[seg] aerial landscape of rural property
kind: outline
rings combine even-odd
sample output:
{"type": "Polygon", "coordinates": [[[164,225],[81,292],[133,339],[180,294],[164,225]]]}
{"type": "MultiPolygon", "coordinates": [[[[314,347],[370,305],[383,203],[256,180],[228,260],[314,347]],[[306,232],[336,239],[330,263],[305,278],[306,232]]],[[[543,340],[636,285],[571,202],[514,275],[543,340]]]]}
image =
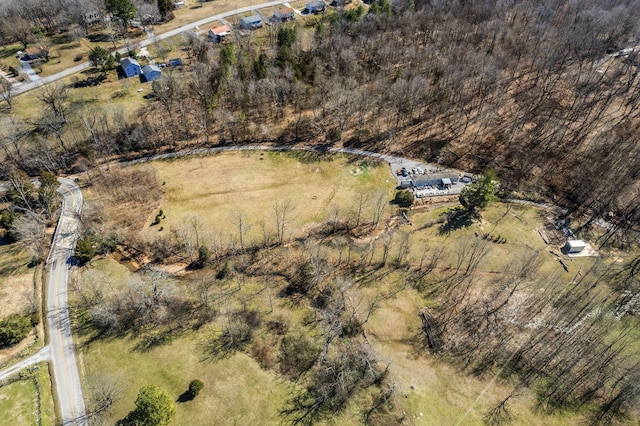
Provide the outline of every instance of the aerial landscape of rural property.
{"type": "Polygon", "coordinates": [[[0,0],[0,426],[27,425],[639,425],[640,413],[640,2],[633,0],[280,0],[263,2],[240,0],[0,0]]]}

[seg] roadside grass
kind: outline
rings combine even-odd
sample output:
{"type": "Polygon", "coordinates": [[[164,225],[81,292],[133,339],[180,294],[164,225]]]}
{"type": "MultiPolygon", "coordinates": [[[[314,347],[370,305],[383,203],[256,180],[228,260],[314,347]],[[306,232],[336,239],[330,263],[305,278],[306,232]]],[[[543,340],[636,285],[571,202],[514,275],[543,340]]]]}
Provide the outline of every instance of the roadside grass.
{"type": "MultiPolygon", "coordinates": [[[[287,225],[286,236],[297,234],[305,227],[328,219],[332,209],[340,208],[344,214],[354,207],[356,194],[384,190],[390,199],[393,186],[387,165],[374,166],[362,165],[360,160],[339,156],[324,161],[300,162],[294,155],[278,152],[246,152],[242,153],[224,153],[212,156],[148,163],[155,169],[159,182],[163,182],[166,200],[160,207],[166,217],[158,226],[144,228],[142,236],[149,241],[159,235],[160,226],[166,233],[183,227],[195,215],[205,230],[225,230],[230,234],[237,234],[234,224],[235,215],[243,213],[251,226],[246,236],[246,241],[256,243],[261,236],[260,222],[264,221],[270,233],[275,232],[274,206],[278,202],[289,199],[295,207],[291,220],[291,225],[287,225]]],[[[148,226],[153,218],[148,218],[148,226]]]]}
{"type": "Polygon", "coordinates": [[[176,400],[187,388],[190,381],[197,378],[205,383],[203,391],[192,401],[176,404],[175,424],[207,425],[214,424],[278,424],[278,410],[282,407],[290,386],[273,373],[262,370],[253,359],[242,353],[237,353],[228,358],[212,361],[204,361],[199,345],[205,334],[194,333],[183,338],[179,338],[168,345],[155,348],[147,352],[136,351],[137,339],[129,338],[95,342],[81,353],[87,380],[107,374],[116,376],[123,390],[121,398],[114,406],[109,421],[111,423],[126,416],[133,407],[133,403],[140,388],[149,384],[155,384],[164,389],[176,400]]]}
{"type": "Polygon", "coordinates": [[[30,257],[29,253],[22,249],[18,243],[0,245],[0,300],[2,300],[2,304],[0,304],[0,318],[16,313],[23,313],[29,306],[29,301],[33,296],[34,289],[33,284],[33,276],[34,270],[27,267],[30,261],[30,257]]]}
{"type": "Polygon", "coordinates": [[[39,425],[52,426],[56,424],[55,414],[53,402],[51,382],[47,363],[29,368],[24,374],[22,379],[0,388],[0,413],[4,413],[0,418],[0,425],[12,426],[17,425],[39,425]]]}
{"type": "MultiPolygon", "coordinates": [[[[122,392],[107,420],[110,424],[122,418],[131,410],[138,391],[144,385],[155,384],[164,389],[176,400],[186,390],[190,381],[197,378],[205,383],[204,389],[194,400],[176,404],[177,411],[174,424],[208,425],[213,424],[279,424],[279,413],[292,389],[292,385],[274,373],[263,369],[247,354],[240,352],[227,356],[217,356],[208,352],[206,344],[221,327],[226,319],[221,314],[212,324],[177,335],[164,344],[145,350],[139,349],[152,330],[136,336],[130,334],[120,337],[93,339],[92,335],[81,335],[78,341],[86,384],[106,376],[116,379],[122,392]]],[[[292,323],[304,314],[285,308],[281,301],[276,301],[273,314],[268,312],[269,306],[266,292],[260,292],[263,283],[247,281],[226,308],[231,309],[243,306],[261,311],[265,320],[279,313],[290,316],[292,323]]],[[[111,259],[104,259],[92,263],[83,274],[83,279],[95,280],[100,274],[109,279],[109,284],[102,287],[107,295],[125,290],[130,273],[124,267],[111,259]]],[[[231,288],[238,285],[232,280],[226,284],[231,288]]],[[[174,285],[184,286],[189,284],[178,281],[174,285]]]]}
{"type": "Polygon", "coordinates": [[[0,388],[0,410],[3,414],[0,418],[0,425],[12,426],[15,425],[38,425],[36,387],[33,380],[21,380],[0,388]]]}

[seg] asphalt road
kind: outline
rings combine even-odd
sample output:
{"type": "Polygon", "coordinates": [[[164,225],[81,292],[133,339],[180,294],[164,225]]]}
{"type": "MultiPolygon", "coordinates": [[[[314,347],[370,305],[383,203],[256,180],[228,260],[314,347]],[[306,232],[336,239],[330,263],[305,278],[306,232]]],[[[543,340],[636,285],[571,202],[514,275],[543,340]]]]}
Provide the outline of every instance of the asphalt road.
{"type": "Polygon", "coordinates": [[[88,425],[79,373],[76,358],[69,315],[68,296],[68,273],[76,242],[79,222],[78,215],[82,209],[82,195],[79,188],[72,180],[59,178],[61,185],[58,191],[63,197],[62,207],[58,224],[54,237],[48,263],[50,267],[47,294],[47,315],[49,330],[51,356],[57,396],[62,425],[88,425]]]}
{"type": "MultiPolygon", "coordinates": [[[[252,10],[274,6],[283,5],[282,0],[268,2],[254,5],[228,11],[202,19],[192,23],[184,25],[168,32],[153,36],[139,42],[133,43],[136,48],[145,47],[159,41],[179,34],[185,32],[194,30],[198,27],[206,25],[216,20],[221,20],[226,17],[247,12],[252,10]]],[[[24,83],[14,87],[12,90],[13,95],[15,96],[34,89],[43,85],[66,77],[89,68],[93,65],[89,62],[85,62],[57,73],[37,80],[29,83],[24,83]]],[[[122,54],[127,53],[127,48],[123,48],[116,51],[122,54]]]]}
{"type": "Polygon", "coordinates": [[[50,359],[50,346],[45,346],[39,351],[35,354],[1,371],[0,372],[0,382],[13,375],[17,373],[23,369],[30,366],[50,359]]]}

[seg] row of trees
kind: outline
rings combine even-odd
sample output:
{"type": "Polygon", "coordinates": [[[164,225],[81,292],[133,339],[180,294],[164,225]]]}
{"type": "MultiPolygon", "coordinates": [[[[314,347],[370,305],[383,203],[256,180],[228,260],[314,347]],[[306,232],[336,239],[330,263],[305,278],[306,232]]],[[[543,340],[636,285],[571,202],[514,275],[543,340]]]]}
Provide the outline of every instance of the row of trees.
{"type": "Polygon", "coordinates": [[[43,36],[56,34],[64,30],[73,38],[79,38],[87,35],[91,26],[101,21],[110,14],[118,18],[122,25],[122,30],[126,32],[129,21],[137,19],[143,22],[154,23],[173,19],[174,2],[170,0],[147,1],[143,0],[58,0],[43,2],[35,0],[21,1],[8,0],[0,4],[0,44],[5,45],[17,42],[21,42],[25,50],[30,43],[42,43],[43,36]]]}

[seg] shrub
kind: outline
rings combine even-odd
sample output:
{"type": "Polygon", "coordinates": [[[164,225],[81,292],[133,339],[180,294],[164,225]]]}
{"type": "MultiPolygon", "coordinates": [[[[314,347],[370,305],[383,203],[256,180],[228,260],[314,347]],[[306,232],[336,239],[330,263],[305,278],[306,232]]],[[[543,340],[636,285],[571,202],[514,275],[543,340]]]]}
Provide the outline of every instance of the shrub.
{"type": "Polygon", "coordinates": [[[18,343],[24,339],[32,329],[32,322],[29,317],[16,314],[13,314],[1,320],[0,321],[0,347],[6,347],[14,345],[18,343]]]}
{"type": "Polygon", "coordinates": [[[326,133],[326,137],[327,141],[332,142],[332,143],[341,140],[342,136],[341,131],[338,127],[333,127],[328,129],[326,133]]]}
{"type": "Polygon", "coordinates": [[[252,344],[251,349],[251,355],[263,368],[268,369],[273,368],[276,363],[277,359],[277,355],[274,346],[272,342],[260,339],[256,339],[252,344]]]}
{"type": "Polygon", "coordinates": [[[191,397],[191,398],[195,398],[200,392],[204,387],[204,383],[200,380],[196,379],[194,380],[193,380],[189,383],[188,392],[191,397]]]}
{"type": "Polygon", "coordinates": [[[163,426],[169,424],[176,411],[173,400],[166,391],[160,389],[154,385],[148,385],[141,389],[135,402],[135,409],[127,415],[127,417],[117,422],[117,425],[124,426],[134,425],[139,426],[163,426]]]}
{"type": "Polygon", "coordinates": [[[397,192],[395,197],[394,202],[401,207],[406,208],[411,207],[414,201],[414,196],[412,192],[408,190],[402,190],[397,192]]]}
{"type": "Polygon", "coordinates": [[[82,60],[84,56],[83,54],[77,54],[74,59],[75,62],[78,62],[82,60]]]}
{"type": "Polygon", "coordinates": [[[320,351],[315,343],[302,335],[288,335],[283,338],[280,348],[280,354],[279,358],[281,371],[286,374],[293,376],[297,376],[309,370],[315,363],[320,351]]]}
{"type": "Polygon", "coordinates": [[[90,261],[96,254],[94,246],[92,240],[89,238],[83,238],[77,242],[75,250],[74,255],[81,263],[85,263],[90,261]]]}

